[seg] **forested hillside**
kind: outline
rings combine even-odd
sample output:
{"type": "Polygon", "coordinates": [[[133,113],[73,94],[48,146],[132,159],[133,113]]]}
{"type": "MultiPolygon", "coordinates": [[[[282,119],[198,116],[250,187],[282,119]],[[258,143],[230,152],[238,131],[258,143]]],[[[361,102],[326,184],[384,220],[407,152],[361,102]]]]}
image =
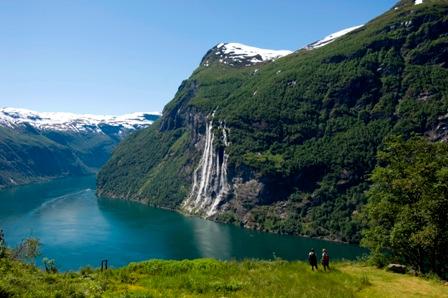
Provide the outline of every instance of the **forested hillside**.
{"type": "Polygon", "coordinates": [[[110,157],[115,146],[128,135],[138,129],[145,128],[160,117],[156,114],[138,113],[120,116],[109,116],[81,115],[66,113],[45,113],[13,108],[0,108],[0,189],[5,187],[41,181],[59,177],[83,175],[95,173],[110,157]]]}
{"type": "Polygon", "coordinates": [[[259,63],[230,65],[220,58],[219,46],[210,50],[188,80],[183,81],[173,100],[164,109],[162,118],[152,126],[133,135],[118,147],[111,159],[98,175],[98,194],[105,196],[137,200],[153,205],[170,208],[220,221],[236,223],[249,228],[353,242],[359,242],[362,224],[357,215],[366,201],[365,191],[369,188],[369,175],[377,163],[376,154],[389,136],[402,135],[407,138],[415,134],[422,135],[432,141],[448,140],[448,0],[427,0],[417,6],[412,0],[403,0],[383,15],[329,44],[319,48],[299,50],[282,58],[259,63]]]}

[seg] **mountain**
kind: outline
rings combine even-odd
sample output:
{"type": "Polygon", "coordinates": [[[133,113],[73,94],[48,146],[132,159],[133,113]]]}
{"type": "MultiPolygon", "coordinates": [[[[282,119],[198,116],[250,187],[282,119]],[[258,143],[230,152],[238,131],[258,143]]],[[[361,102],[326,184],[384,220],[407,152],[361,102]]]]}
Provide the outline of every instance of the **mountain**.
{"type": "Polygon", "coordinates": [[[345,35],[362,27],[363,27],[363,25],[360,25],[348,28],[347,28],[337,32],[333,33],[318,41],[312,43],[307,46],[306,47],[307,50],[311,50],[319,48],[329,44],[333,42],[337,39],[345,35]]]}
{"type": "Polygon", "coordinates": [[[361,27],[343,32],[314,45],[285,55],[263,57],[261,49],[257,59],[253,59],[256,50],[239,46],[233,52],[221,44],[211,49],[191,76],[181,84],[173,100],[166,105],[161,118],[150,127],[132,135],[118,146],[111,158],[98,174],[97,189],[99,195],[140,201],[147,204],[172,209],[222,222],[234,223],[248,228],[351,242],[359,242],[362,225],[358,215],[366,202],[365,193],[370,184],[369,175],[376,164],[377,151],[389,136],[421,134],[434,141],[448,140],[448,0],[426,0],[419,4],[412,0],[403,0],[388,11],[361,27]]]}
{"type": "Polygon", "coordinates": [[[131,133],[139,129],[147,127],[160,117],[157,113],[137,113],[120,116],[80,115],[68,113],[45,113],[13,108],[0,108],[0,188],[4,187],[71,175],[82,175],[96,172],[107,160],[118,143],[131,133]]]}
{"type": "Polygon", "coordinates": [[[212,63],[216,61],[220,63],[227,64],[231,66],[250,66],[259,63],[274,60],[283,57],[292,53],[290,50],[273,50],[257,48],[238,43],[220,43],[208,51],[208,52],[202,60],[201,65],[208,67],[212,63]]]}
{"type": "Polygon", "coordinates": [[[119,116],[96,115],[67,113],[55,112],[51,113],[45,112],[37,112],[25,109],[9,108],[0,108],[0,125],[5,127],[16,128],[22,126],[30,126],[41,131],[79,132],[102,132],[106,134],[111,134],[112,132],[108,131],[108,127],[117,128],[116,133],[123,133],[127,131],[146,127],[161,116],[157,113],[136,113],[119,116]]]}

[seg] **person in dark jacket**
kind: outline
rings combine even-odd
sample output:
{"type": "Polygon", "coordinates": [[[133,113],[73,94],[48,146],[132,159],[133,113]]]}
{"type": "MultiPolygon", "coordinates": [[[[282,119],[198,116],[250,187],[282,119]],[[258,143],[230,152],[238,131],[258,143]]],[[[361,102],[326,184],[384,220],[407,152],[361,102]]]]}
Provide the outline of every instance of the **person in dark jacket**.
{"type": "Polygon", "coordinates": [[[3,257],[6,251],[6,244],[3,231],[4,230],[0,229],[0,258],[3,257]]]}
{"type": "Polygon", "coordinates": [[[322,254],[322,265],[325,271],[327,271],[327,267],[328,269],[329,270],[330,270],[329,263],[329,259],[330,261],[329,257],[328,252],[326,249],[323,249],[322,254]]]}
{"type": "Polygon", "coordinates": [[[318,271],[317,257],[315,253],[314,249],[310,249],[312,250],[310,251],[308,256],[308,260],[312,268],[312,271],[314,271],[314,266],[318,271]]]}

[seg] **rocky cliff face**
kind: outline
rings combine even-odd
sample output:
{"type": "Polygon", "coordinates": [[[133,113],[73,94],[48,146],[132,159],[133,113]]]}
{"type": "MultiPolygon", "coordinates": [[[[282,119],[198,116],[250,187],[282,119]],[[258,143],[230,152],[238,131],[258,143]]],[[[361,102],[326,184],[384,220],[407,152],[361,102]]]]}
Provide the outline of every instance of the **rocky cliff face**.
{"type": "Polygon", "coordinates": [[[412,0],[404,0],[394,8],[364,26],[338,34],[314,47],[278,56],[276,51],[248,49],[242,46],[218,45],[210,50],[190,78],[182,83],[175,97],[164,109],[162,118],[151,127],[137,133],[123,142],[98,176],[98,194],[137,200],[153,205],[180,210],[186,213],[261,230],[304,235],[344,241],[358,242],[361,225],[357,215],[365,202],[364,192],[369,186],[368,176],[375,165],[377,150],[389,136],[420,134],[435,140],[446,140],[447,87],[446,40],[448,20],[448,3],[438,0],[427,0],[417,6],[412,0]]]}

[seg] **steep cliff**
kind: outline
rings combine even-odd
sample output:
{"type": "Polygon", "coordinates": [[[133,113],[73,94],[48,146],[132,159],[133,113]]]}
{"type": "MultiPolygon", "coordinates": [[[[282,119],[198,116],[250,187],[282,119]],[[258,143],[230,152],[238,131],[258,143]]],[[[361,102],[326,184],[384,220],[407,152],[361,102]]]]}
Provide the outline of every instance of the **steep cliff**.
{"type": "Polygon", "coordinates": [[[251,47],[228,50],[236,44],[220,44],[208,51],[197,70],[180,87],[174,98],[164,109],[162,118],[151,127],[135,134],[122,143],[98,176],[98,195],[136,200],[157,206],[182,210],[186,213],[256,229],[355,242],[359,240],[360,223],[356,215],[365,202],[364,193],[369,184],[368,176],[376,163],[376,151],[388,136],[398,134],[423,134],[434,140],[447,139],[448,84],[448,0],[427,0],[416,6],[414,1],[406,0],[398,3],[394,8],[363,26],[333,36],[331,40],[291,53],[284,51],[267,51],[280,55],[263,56],[263,49],[258,56],[251,47]]]}

